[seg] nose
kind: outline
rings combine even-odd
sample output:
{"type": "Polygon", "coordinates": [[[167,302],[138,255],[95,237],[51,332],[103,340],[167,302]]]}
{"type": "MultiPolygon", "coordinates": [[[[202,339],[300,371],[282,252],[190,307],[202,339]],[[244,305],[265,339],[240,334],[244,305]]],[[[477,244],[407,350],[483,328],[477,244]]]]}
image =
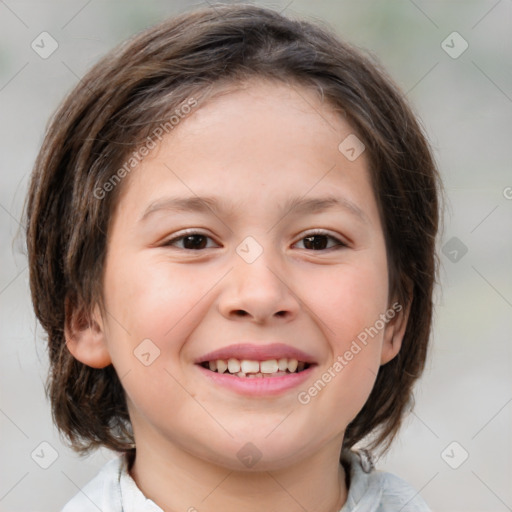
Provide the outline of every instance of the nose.
{"type": "Polygon", "coordinates": [[[291,288],[287,274],[281,266],[271,265],[269,259],[263,255],[250,264],[238,258],[233,269],[229,274],[225,283],[225,287],[219,299],[219,311],[225,317],[232,320],[250,321],[259,324],[291,321],[296,316],[300,308],[300,301],[291,288]]]}

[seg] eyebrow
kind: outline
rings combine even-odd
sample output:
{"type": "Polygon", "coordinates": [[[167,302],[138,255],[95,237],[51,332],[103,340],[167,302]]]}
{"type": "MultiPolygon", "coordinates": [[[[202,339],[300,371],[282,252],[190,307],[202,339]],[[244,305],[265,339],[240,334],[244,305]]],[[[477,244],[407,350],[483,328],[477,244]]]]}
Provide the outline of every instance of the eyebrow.
{"type": "MultiPolygon", "coordinates": [[[[143,222],[155,212],[163,211],[184,212],[213,213],[217,216],[229,216],[233,209],[233,206],[228,207],[223,200],[213,197],[208,197],[193,196],[189,197],[166,197],[155,200],[147,207],[142,215],[139,219],[139,222],[143,222]]],[[[332,209],[342,209],[357,217],[365,223],[369,222],[368,218],[361,208],[351,201],[346,198],[335,196],[324,196],[326,197],[310,198],[299,197],[288,199],[281,208],[283,218],[291,212],[304,214],[311,213],[318,213],[332,209]]]]}
{"type": "Polygon", "coordinates": [[[353,202],[346,198],[335,196],[325,196],[327,197],[311,198],[307,199],[303,198],[293,198],[287,201],[283,209],[286,215],[291,212],[302,213],[317,213],[332,209],[343,209],[356,216],[361,220],[365,222],[369,222],[367,217],[363,210],[353,202]]]}

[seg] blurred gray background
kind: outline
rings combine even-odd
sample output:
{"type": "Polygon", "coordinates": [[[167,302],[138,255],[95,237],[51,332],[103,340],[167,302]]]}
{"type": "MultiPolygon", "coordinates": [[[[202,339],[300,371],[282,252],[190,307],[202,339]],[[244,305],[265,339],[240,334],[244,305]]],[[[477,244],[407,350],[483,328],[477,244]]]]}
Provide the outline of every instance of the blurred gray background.
{"type": "MultiPolygon", "coordinates": [[[[432,349],[424,378],[417,388],[416,406],[390,452],[378,461],[379,468],[394,472],[411,482],[435,511],[512,511],[512,96],[512,0],[470,1],[405,0],[317,1],[252,2],[281,10],[290,15],[326,21],[344,38],[371,51],[383,64],[412,101],[431,139],[445,184],[447,204],[445,224],[441,242],[441,286],[436,295],[437,308],[432,349]]],[[[22,240],[16,238],[29,176],[48,119],[66,93],[75,86],[87,69],[113,46],[143,28],[202,2],[85,0],[47,1],[0,0],[0,263],[0,511],[56,511],[113,456],[105,450],[81,460],[59,440],[43,390],[47,364],[43,333],[32,312],[28,288],[28,275],[22,240]]]]}

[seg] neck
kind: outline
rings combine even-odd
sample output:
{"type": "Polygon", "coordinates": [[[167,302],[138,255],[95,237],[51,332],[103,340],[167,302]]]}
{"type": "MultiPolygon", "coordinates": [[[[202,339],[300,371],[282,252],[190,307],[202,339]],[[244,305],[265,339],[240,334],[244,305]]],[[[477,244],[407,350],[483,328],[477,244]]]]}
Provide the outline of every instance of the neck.
{"type": "Polygon", "coordinates": [[[345,483],[345,474],[338,457],[340,442],[336,439],[322,451],[285,468],[262,471],[242,471],[230,470],[198,458],[174,446],[155,450],[148,444],[137,449],[135,460],[130,472],[132,477],[145,496],[151,499],[165,512],[187,511],[192,512],[229,512],[242,509],[247,512],[254,512],[264,510],[285,510],[289,512],[302,512],[306,510],[314,510],[320,512],[338,512],[346,501],[347,491],[345,483]]]}

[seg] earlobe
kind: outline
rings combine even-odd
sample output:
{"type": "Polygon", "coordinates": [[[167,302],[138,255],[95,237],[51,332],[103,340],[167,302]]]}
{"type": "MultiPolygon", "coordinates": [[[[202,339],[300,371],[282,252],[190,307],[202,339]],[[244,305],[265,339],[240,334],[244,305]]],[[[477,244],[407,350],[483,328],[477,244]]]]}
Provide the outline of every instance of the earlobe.
{"type": "Polygon", "coordinates": [[[70,352],[76,359],[84,364],[93,368],[103,368],[111,364],[111,360],[110,355],[107,349],[103,323],[98,307],[96,305],[91,316],[85,312],[83,308],[72,305],[71,301],[66,298],[65,313],[65,324],[64,333],[67,347],[70,352]]]}
{"type": "Polygon", "coordinates": [[[400,351],[408,322],[410,307],[412,300],[412,298],[405,307],[400,302],[395,301],[385,314],[390,317],[385,328],[384,336],[381,354],[381,366],[392,360],[400,351]]]}

